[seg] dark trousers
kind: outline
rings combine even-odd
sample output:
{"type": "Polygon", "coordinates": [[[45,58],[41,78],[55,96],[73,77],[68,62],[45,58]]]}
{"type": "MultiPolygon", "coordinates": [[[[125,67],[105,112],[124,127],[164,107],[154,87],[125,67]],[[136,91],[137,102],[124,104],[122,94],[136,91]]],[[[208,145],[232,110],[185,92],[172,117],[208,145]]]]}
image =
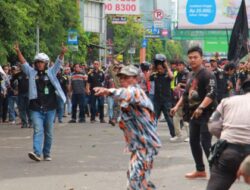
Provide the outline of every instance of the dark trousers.
{"type": "Polygon", "coordinates": [[[95,120],[96,112],[96,102],[98,105],[99,116],[100,120],[103,120],[104,118],[104,97],[94,96],[96,95],[92,94],[90,95],[90,99],[91,115],[91,119],[92,121],[95,120]]]}
{"type": "Polygon", "coordinates": [[[7,118],[8,110],[8,97],[7,96],[5,97],[0,98],[2,99],[1,103],[1,107],[3,108],[1,108],[2,112],[1,117],[3,122],[5,122],[7,118]]]}
{"type": "Polygon", "coordinates": [[[72,120],[76,120],[77,109],[77,105],[79,105],[79,120],[84,121],[85,121],[85,95],[83,94],[72,94],[72,120]]]}
{"type": "Polygon", "coordinates": [[[163,112],[165,119],[167,122],[171,137],[174,137],[175,136],[175,132],[173,122],[172,116],[171,118],[170,114],[170,110],[172,106],[171,100],[163,102],[159,102],[156,100],[155,100],[154,104],[155,114],[156,112],[156,117],[159,118],[161,114],[161,112],[163,112]]]}
{"type": "Polygon", "coordinates": [[[19,94],[18,97],[18,105],[19,113],[22,124],[23,127],[27,127],[30,123],[31,125],[31,120],[29,110],[29,101],[28,94],[19,94]]]}
{"type": "Polygon", "coordinates": [[[250,153],[250,146],[248,149],[234,148],[230,147],[230,144],[223,152],[219,158],[220,159],[216,162],[215,162],[211,169],[211,173],[206,190],[228,190],[234,182],[236,180],[237,170],[238,170],[241,163],[250,153]]]}
{"type": "Polygon", "coordinates": [[[209,157],[210,150],[212,137],[208,130],[207,124],[209,116],[201,116],[200,118],[196,119],[191,119],[189,123],[190,131],[190,144],[192,155],[194,159],[196,166],[196,170],[199,171],[203,171],[205,170],[205,166],[203,161],[202,150],[203,149],[207,158],[209,157]]]}

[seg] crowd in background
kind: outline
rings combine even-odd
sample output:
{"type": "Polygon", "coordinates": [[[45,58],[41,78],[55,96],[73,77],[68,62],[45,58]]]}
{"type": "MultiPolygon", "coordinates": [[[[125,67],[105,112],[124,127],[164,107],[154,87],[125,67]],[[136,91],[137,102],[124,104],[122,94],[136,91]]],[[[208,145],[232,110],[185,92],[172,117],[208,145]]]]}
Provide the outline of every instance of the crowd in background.
{"type": "MultiPolygon", "coordinates": [[[[92,88],[103,86],[109,88],[120,88],[119,81],[116,75],[122,67],[123,64],[115,60],[107,66],[102,65],[99,61],[95,61],[89,66],[77,63],[75,64],[66,63],[62,66],[60,72],[56,75],[67,98],[66,104],[58,97],[57,106],[57,115],[55,120],[62,124],[64,117],[71,115],[70,123],[74,123],[78,122],[82,123],[86,123],[86,117],[90,117],[90,123],[96,122],[96,115],[101,123],[105,123],[104,116],[104,105],[107,104],[107,112],[109,123],[114,127],[119,116],[119,109],[115,100],[111,97],[104,98],[95,96],[92,88]]],[[[167,61],[165,65],[155,67],[153,63],[134,64],[142,71],[138,77],[138,81],[141,87],[147,94],[154,104],[157,117],[160,117],[162,111],[168,125],[172,141],[177,140],[181,135],[180,129],[184,127],[187,131],[187,138],[188,136],[188,124],[182,120],[183,113],[177,113],[173,118],[169,113],[169,111],[179,99],[184,91],[190,70],[188,63],[180,60],[167,61]]],[[[29,106],[28,92],[29,86],[27,77],[21,69],[19,64],[11,66],[8,64],[2,66],[1,82],[0,109],[0,119],[1,123],[20,124],[22,128],[33,127],[29,115],[29,106]],[[18,117],[22,120],[19,122],[18,117]]],[[[218,104],[223,98],[239,94],[241,94],[241,85],[250,73],[250,62],[240,62],[237,66],[233,63],[231,63],[225,58],[221,58],[216,53],[215,56],[203,62],[204,67],[215,75],[217,83],[217,98],[218,104]]],[[[159,55],[158,59],[165,61],[166,57],[159,55]]],[[[53,65],[52,61],[49,66],[53,65]]],[[[188,142],[188,138],[184,139],[188,142]]]]}

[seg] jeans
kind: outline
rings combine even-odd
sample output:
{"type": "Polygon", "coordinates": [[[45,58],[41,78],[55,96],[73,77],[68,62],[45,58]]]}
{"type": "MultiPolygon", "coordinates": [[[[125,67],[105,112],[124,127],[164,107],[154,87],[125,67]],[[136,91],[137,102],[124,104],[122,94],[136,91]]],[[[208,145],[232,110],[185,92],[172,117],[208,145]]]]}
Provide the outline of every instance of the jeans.
{"type": "Polygon", "coordinates": [[[68,96],[66,100],[67,109],[67,113],[70,114],[71,114],[72,110],[72,105],[71,100],[68,96]]]}
{"type": "Polygon", "coordinates": [[[154,103],[154,107],[157,119],[158,118],[159,118],[161,114],[161,110],[162,111],[167,122],[171,137],[174,137],[175,136],[175,132],[172,118],[170,115],[170,110],[172,106],[171,101],[171,100],[167,101],[163,102],[165,103],[155,101],[154,103]]]}
{"type": "Polygon", "coordinates": [[[57,97],[57,108],[56,112],[57,110],[58,121],[61,122],[62,122],[62,120],[64,112],[64,103],[62,99],[58,96],[57,97]]]}
{"type": "Polygon", "coordinates": [[[18,103],[19,115],[22,123],[22,127],[27,127],[31,122],[31,120],[29,110],[29,101],[28,94],[19,94],[18,97],[18,103]]]}
{"type": "Polygon", "coordinates": [[[86,103],[85,98],[85,94],[72,94],[72,120],[76,120],[77,106],[78,104],[79,106],[79,120],[84,121],[85,121],[85,105],[86,103]]]}
{"type": "Polygon", "coordinates": [[[110,96],[107,97],[108,107],[108,112],[109,120],[112,120],[114,117],[114,98],[110,96]]]}
{"type": "Polygon", "coordinates": [[[229,190],[232,184],[233,184],[236,179],[236,175],[238,170],[241,163],[250,153],[250,148],[244,149],[239,148],[239,149],[229,147],[231,146],[229,145],[223,152],[219,158],[213,165],[211,169],[211,173],[210,178],[208,182],[206,190],[229,190]]]}
{"type": "Polygon", "coordinates": [[[16,96],[9,96],[8,101],[8,105],[9,117],[9,121],[15,121],[16,119],[15,102],[17,105],[18,103],[18,97],[16,96]]]}
{"type": "Polygon", "coordinates": [[[52,144],[53,136],[53,131],[54,123],[53,123],[55,116],[56,111],[55,110],[47,111],[35,111],[31,110],[31,117],[34,130],[33,139],[33,150],[36,155],[41,156],[43,153],[44,157],[49,156],[50,156],[50,152],[52,144]]]}
{"type": "Polygon", "coordinates": [[[191,119],[189,123],[190,133],[190,144],[192,155],[194,159],[196,166],[196,170],[199,171],[203,171],[205,170],[205,166],[203,161],[202,152],[202,147],[204,151],[207,158],[209,157],[210,150],[212,137],[208,130],[208,128],[207,124],[209,117],[207,116],[203,116],[203,115],[199,117],[201,118],[195,119],[191,119]]]}
{"type": "Polygon", "coordinates": [[[8,110],[8,96],[4,97],[3,96],[2,103],[2,121],[5,122],[6,122],[8,110]]]}
{"type": "Polygon", "coordinates": [[[91,94],[90,97],[91,114],[91,119],[92,121],[95,120],[96,112],[96,104],[98,101],[98,106],[99,116],[100,120],[103,120],[104,118],[104,97],[95,96],[94,94],[91,94]]]}

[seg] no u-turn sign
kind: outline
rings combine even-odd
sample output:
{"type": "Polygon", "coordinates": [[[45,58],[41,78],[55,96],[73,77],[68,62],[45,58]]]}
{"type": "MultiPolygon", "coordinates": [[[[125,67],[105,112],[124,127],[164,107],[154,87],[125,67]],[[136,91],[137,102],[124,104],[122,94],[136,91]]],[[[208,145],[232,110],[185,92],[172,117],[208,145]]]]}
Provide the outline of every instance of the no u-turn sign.
{"type": "Polygon", "coordinates": [[[156,9],[155,11],[154,9],[153,16],[154,20],[162,20],[164,17],[164,11],[160,9],[156,9]]]}

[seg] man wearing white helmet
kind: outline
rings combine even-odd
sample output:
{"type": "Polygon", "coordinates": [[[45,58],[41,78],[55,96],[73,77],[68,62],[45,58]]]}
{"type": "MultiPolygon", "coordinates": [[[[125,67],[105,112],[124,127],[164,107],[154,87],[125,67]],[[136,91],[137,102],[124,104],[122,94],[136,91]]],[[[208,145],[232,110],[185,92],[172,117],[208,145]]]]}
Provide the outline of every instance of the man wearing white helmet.
{"type": "Polygon", "coordinates": [[[30,67],[20,51],[18,44],[15,44],[14,48],[22,65],[22,69],[29,79],[29,98],[30,102],[29,106],[31,113],[31,118],[34,130],[33,141],[33,152],[28,153],[29,158],[35,161],[41,161],[41,156],[43,155],[44,160],[49,161],[51,160],[50,152],[52,143],[53,135],[53,123],[57,106],[56,102],[57,94],[65,103],[66,98],[61,87],[56,75],[60,69],[60,68],[63,63],[64,55],[67,50],[65,46],[62,46],[61,53],[52,67],[48,68],[49,58],[45,53],[40,53],[35,56],[34,60],[35,68],[30,67]]]}

